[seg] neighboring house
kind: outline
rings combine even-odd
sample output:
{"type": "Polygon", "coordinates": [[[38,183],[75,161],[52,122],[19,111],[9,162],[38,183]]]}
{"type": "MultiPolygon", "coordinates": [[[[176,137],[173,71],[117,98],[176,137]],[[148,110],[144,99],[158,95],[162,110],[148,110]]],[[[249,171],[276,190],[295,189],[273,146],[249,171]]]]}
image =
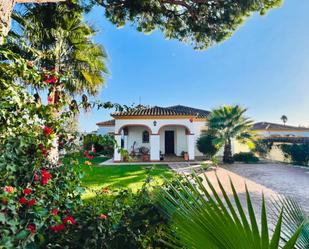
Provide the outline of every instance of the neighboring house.
{"type": "Polygon", "coordinates": [[[115,131],[115,120],[110,120],[106,121],[100,122],[96,124],[99,128],[97,131],[97,135],[102,135],[111,134],[113,135],[115,131]]]}
{"type": "Polygon", "coordinates": [[[309,137],[309,128],[292,126],[279,124],[266,122],[258,122],[253,125],[252,130],[253,131],[259,136],[266,137],[309,137]]]}
{"type": "MultiPolygon", "coordinates": [[[[150,151],[150,161],[160,161],[160,153],[165,155],[172,154],[180,157],[183,152],[187,152],[189,156],[189,160],[194,160],[196,156],[203,156],[196,148],[196,141],[202,131],[207,129],[206,124],[207,118],[209,111],[179,105],[168,107],[142,107],[137,109],[133,109],[126,112],[116,112],[111,115],[114,119],[109,121],[98,123],[98,134],[114,133],[115,141],[130,153],[137,151],[141,147],[147,147],[150,151]]],[[[115,149],[114,161],[122,161],[121,155],[115,149]]]]}

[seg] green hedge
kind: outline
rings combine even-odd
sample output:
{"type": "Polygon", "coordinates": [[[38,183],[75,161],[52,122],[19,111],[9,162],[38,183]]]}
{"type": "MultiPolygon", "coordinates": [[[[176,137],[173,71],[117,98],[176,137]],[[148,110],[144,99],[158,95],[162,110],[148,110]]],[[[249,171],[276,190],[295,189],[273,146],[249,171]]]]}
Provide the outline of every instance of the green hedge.
{"type": "Polygon", "coordinates": [[[249,163],[255,163],[259,161],[259,158],[255,156],[252,152],[242,152],[240,153],[234,154],[233,158],[234,160],[235,161],[249,163]]]}

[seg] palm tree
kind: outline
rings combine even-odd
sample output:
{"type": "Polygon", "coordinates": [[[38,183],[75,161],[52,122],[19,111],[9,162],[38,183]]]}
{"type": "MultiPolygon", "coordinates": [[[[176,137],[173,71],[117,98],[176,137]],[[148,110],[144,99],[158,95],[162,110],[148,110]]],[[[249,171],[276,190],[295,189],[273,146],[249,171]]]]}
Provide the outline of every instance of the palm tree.
{"type": "Polygon", "coordinates": [[[208,126],[211,133],[215,135],[214,144],[220,146],[224,146],[224,151],[223,162],[228,163],[233,163],[232,154],[232,146],[231,142],[233,138],[243,143],[248,143],[246,144],[252,145],[252,136],[250,130],[252,125],[252,121],[245,117],[244,114],[247,109],[242,108],[237,105],[233,106],[223,106],[219,108],[213,110],[208,119],[208,126]]]}
{"type": "Polygon", "coordinates": [[[285,125],[288,119],[286,115],[282,115],[280,119],[281,119],[284,124],[285,125]]]}
{"type": "Polygon", "coordinates": [[[33,4],[27,6],[17,13],[12,16],[19,23],[22,30],[19,34],[21,39],[37,52],[35,54],[23,53],[39,68],[45,68],[49,70],[55,69],[57,72],[61,72],[63,75],[70,74],[65,81],[55,83],[55,89],[59,89],[71,95],[80,94],[87,92],[91,95],[95,95],[104,83],[104,74],[108,73],[105,63],[107,56],[102,46],[93,42],[92,37],[96,34],[95,30],[83,21],[83,8],[71,1],[67,1],[64,3],[53,3],[37,5],[33,4]]]}

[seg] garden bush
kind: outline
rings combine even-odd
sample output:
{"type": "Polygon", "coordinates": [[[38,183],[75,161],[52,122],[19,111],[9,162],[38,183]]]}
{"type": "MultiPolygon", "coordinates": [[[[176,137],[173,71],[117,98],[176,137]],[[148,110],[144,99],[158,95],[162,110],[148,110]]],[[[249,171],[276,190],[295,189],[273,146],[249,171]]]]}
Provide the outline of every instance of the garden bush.
{"type": "Polygon", "coordinates": [[[97,153],[103,154],[110,157],[113,155],[114,151],[114,147],[115,143],[114,138],[112,135],[100,135],[92,134],[88,134],[84,136],[83,137],[83,146],[85,150],[92,150],[93,146],[97,153]]]}
{"type": "Polygon", "coordinates": [[[309,162],[309,143],[299,144],[293,143],[295,144],[283,144],[279,145],[285,157],[286,158],[290,160],[293,164],[299,165],[308,166],[309,162]]]}
{"type": "Polygon", "coordinates": [[[92,248],[99,249],[103,248],[118,249],[154,248],[166,248],[162,241],[168,228],[167,220],[160,212],[153,200],[151,200],[147,189],[144,186],[137,194],[133,193],[129,190],[120,190],[115,193],[104,187],[101,191],[97,191],[96,196],[85,201],[76,214],[78,218],[76,221],[76,226],[71,227],[64,238],[56,238],[56,245],[62,248],[68,247],[71,248],[92,248]]]}
{"type": "Polygon", "coordinates": [[[273,142],[266,139],[259,139],[254,142],[254,147],[253,152],[257,153],[260,156],[266,158],[268,154],[272,148],[273,144],[273,142]]]}
{"type": "Polygon", "coordinates": [[[219,150],[217,146],[215,146],[213,142],[216,137],[210,134],[204,134],[200,136],[197,141],[197,147],[199,151],[205,155],[209,159],[213,157],[218,151],[219,150]]]}
{"type": "Polygon", "coordinates": [[[241,153],[237,153],[233,155],[234,162],[235,161],[249,163],[255,163],[259,161],[259,158],[254,155],[254,153],[250,152],[239,152],[241,153]]]}

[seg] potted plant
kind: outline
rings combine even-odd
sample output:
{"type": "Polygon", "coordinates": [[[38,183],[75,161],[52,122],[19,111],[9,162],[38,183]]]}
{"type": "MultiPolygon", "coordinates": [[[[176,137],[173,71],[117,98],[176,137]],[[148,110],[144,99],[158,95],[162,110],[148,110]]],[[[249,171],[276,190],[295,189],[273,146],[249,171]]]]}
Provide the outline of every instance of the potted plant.
{"type": "Polygon", "coordinates": [[[181,155],[182,155],[184,160],[187,161],[189,161],[189,157],[188,152],[182,151],[181,155]]]}
{"type": "Polygon", "coordinates": [[[142,160],[145,161],[150,161],[149,148],[142,146],[144,147],[140,147],[139,150],[139,151],[142,155],[142,160]]]}

